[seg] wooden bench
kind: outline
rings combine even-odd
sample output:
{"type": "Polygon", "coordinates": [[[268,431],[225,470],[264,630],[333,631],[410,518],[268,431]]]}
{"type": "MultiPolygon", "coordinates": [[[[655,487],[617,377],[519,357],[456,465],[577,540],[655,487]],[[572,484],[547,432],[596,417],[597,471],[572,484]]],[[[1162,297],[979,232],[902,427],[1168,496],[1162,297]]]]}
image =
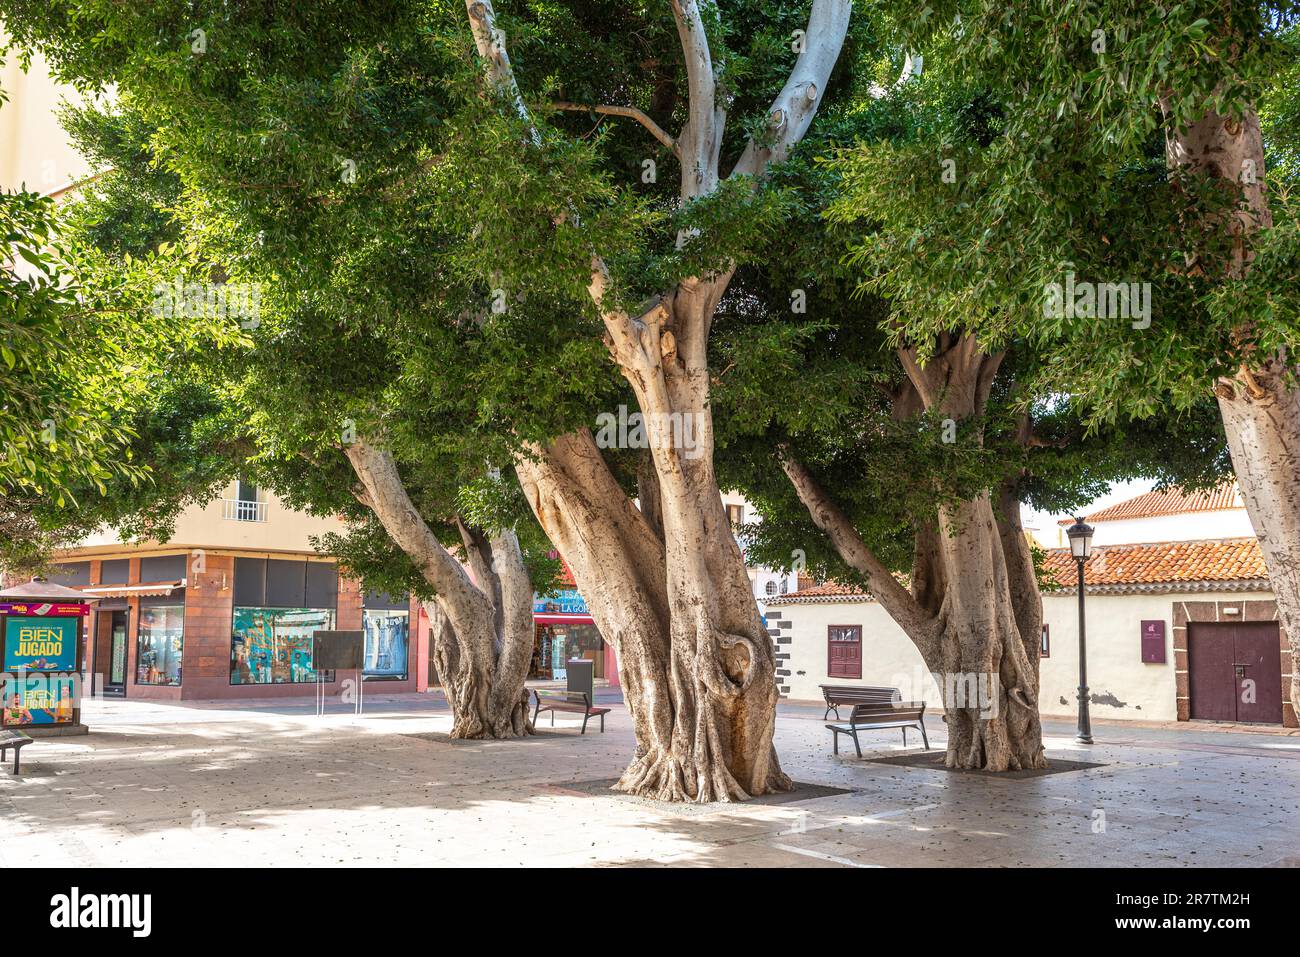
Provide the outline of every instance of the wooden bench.
{"type": "Polygon", "coordinates": [[[901,694],[898,689],[887,687],[820,685],[827,706],[822,720],[827,719],[833,710],[837,719],[841,719],[837,707],[863,704],[877,704],[901,701],[901,694]]]}
{"type": "Polygon", "coordinates": [[[593,707],[587,692],[548,691],[533,689],[536,702],[534,724],[542,711],[550,711],[552,715],[552,725],[554,727],[555,711],[582,713],[584,717],[581,733],[585,734],[587,723],[590,717],[599,716],[601,733],[604,733],[604,716],[612,709],[593,707]]]}
{"type": "Polygon", "coordinates": [[[9,730],[0,731],[0,763],[6,759],[8,749],[13,748],[15,753],[12,775],[17,775],[20,770],[20,758],[21,748],[33,741],[31,737],[21,732],[9,730]]]}
{"type": "Polygon", "coordinates": [[[838,755],[838,739],[841,734],[849,735],[853,740],[858,758],[862,757],[858,731],[886,728],[902,728],[904,747],[907,743],[906,731],[909,727],[921,731],[925,750],[929,750],[928,740],[923,721],[925,706],[924,702],[889,701],[890,702],[855,705],[848,723],[833,723],[825,726],[832,731],[834,754],[838,755]]]}

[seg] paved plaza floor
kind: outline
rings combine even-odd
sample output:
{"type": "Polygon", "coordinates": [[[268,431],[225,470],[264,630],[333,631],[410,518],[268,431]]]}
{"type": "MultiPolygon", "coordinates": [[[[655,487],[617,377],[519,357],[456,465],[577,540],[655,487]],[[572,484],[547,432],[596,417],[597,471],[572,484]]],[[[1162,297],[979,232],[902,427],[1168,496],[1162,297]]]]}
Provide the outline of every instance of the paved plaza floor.
{"type": "MultiPolygon", "coordinates": [[[[313,715],[313,701],[171,704],[125,700],[88,702],[84,715],[90,736],[40,740],[26,749],[19,778],[0,771],[0,865],[82,866],[447,865],[629,865],[855,867],[944,866],[1293,866],[1300,863],[1300,735],[1230,732],[1188,723],[1177,728],[1097,724],[1092,748],[1076,747],[1068,724],[1047,724],[1048,756],[1101,766],[1020,780],[872,762],[903,749],[895,731],[871,734],[871,752],[833,756],[819,706],[783,703],[777,722],[777,746],[787,773],[812,787],[778,803],[677,808],[613,795],[601,783],[618,777],[635,747],[629,717],[613,689],[597,695],[613,708],[604,733],[579,734],[572,716],[559,716],[554,734],[543,716],[541,737],[520,741],[448,742],[450,718],[438,695],[368,695],[364,717],[336,703],[324,718],[313,715]]],[[[927,722],[932,746],[943,746],[943,724],[927,722]]]]}

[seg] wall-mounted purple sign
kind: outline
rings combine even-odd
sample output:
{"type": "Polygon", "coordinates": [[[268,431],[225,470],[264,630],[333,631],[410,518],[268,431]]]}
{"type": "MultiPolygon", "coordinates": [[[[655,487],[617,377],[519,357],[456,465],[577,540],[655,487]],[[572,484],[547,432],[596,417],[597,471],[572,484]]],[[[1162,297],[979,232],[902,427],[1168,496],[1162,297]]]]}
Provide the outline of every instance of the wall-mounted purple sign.
{"type": "Polygon", "coordinates": [[[1165,643],[1165,620],[1141,620],[1141,660],[1145,663],[1162,663],[1166,662],[1165,643]]]}

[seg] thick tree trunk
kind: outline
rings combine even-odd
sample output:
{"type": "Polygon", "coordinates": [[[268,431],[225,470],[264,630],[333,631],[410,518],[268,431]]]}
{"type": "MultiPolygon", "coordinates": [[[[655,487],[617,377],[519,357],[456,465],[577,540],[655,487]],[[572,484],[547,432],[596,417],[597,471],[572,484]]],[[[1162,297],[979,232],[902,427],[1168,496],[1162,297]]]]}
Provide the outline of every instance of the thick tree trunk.
{"type": "Polygon", "coordinates": [[[371,508],[393,541],[410,557],[438,595],[428,606],[435,663],[453,716],[452,738],[508,738],[533,733],[525,683],[533,645],[532,589],[514,532],[503,531],[490,538],[461,524],[465,548],[478,580],[477,585],[459,562],[442,546],[410,500],[391,455],[359,438],[345,450],[364,490],[358,497],[371,508]]]}
{"type": "MultiPolygon", "coordinates": [[[[942,675],[949,735],[946,759],[947,766],[999,771],[1046,767],[1039,716],[1037,650],[1040,646],[1041,606],[1032,570],[1019,520],[1019,504],[1005,488],[1000,490],[1001,521],[988,493],[953,508],[940,509],[938,552],[945,589],[939,617],[943,663],[942,675]],[[965,703],[951,692],[964,688],[965,703]],[[970,702],[971,689],[976,690],[976,702],[970,702]]],[[[988,397],[1003,355],[985,353],[971,334],[941,338],[941,351],[922,369],[911,350],[900,350],[900,359],[924,406],[958,421],[979,421],[985,413],[988,397]]]]}
{"type": "Polygon", "coordinates": [[[1279,617],[1289,642],[1292,663],[1290,701],[1300,710],[1300,391],[1287,386],[1280,363],[1270,363],[1244,381],[1221,382],[1218,388],[1218,401],[1239,486],[1263,554],[1278,607],[1279,617]]]}
{"type": "Polygon", "coordinates": [[[1001,537],[990,499],[986,495],[943,514],[940,553],[949,581],[939,621],[940,668],[936,669],[944,694],[948,729],[947,766],[998,771],[1046,767],[1036,706],[1038,685],[1037,662],[1030,660],[1026,646],[1038,646],[1019,626],[1001,537]]]}
{"type": "Polygon", "coordinates": [[[1013,613],[1025,658],[1022,680],[1031,685],[1031,693],[1023,695],[1026,702],[1032,702],[1031,706],[1019,708],[1020,702],[1007,713],[1011,739],[1021,743],[1020,752],[1025,755],[1036,744],[1041,758],[1027,766],[1046,767],[1046,761],[1042,754],[1042,731],[1039,709],[1041,640],[1043,624],[1043,605],[1029,542],[1021,520],[1021,509],[1016,482],[1008,480],[999,491],[996,514],[1013,613]]]}
{"type": "MultiPolygon", "coordinates": [[[[624,584],[605,575],[630,573],[650,535],[663,570],[662,614],[643,635],[634,629],[623,666],[639,684],[633,709],[638,728],[638,754],[620,782],[622,789],[671,800],[736,800],[790,786],[772,747],[777,697],[774,652],[753,597],[741,555],[731,533],[714,473],[707,353],[710,323],[735,266],[714,275],[684,279],[643,316],[631,316],[605,301],[607,270],[598,250],[593,252],[589,291],[602,316],[612,357],[636,394],[652,446],[656,528],[643,519],[631,524],[617,483],[606,498],[585,497],[592,487],[568,483],[565,467],[606,489],[603,463],[587,454],[590,437],[562,440],[520,471],[539,520],[569,559],[580,588],[591,598],[624,584]],[[613,557],[620,530],[639,540],[619,558],[613,557]],[[559,527],[579,516],[598,522],[596,526],[559,527]]],[[[847,34],[851,0],[813,0],[805,44],[782,91],[772,104],[762,145],[751,140],[732,173],[757,179],[806,134],[847,34]]],[[[672,8],[682,49],[689,93],[687,124],[673,144],[682,166],[680,196],[684,203],[716,191],[726,114],[710,46],[705,10],[694,0],[673,0],[672,8]]],[[[489,81],[523,118],[528,117],[490,0],[466,0],[470,23],[489,81]]],[[[618,599],[597,597],[610,612],[613,632],[628,628],[618,599]]],[[[646,593],[658,607],[662,597],[657,585],[646,593]]]]}
{"type": "Polygon", "coordinates": [[[665,416],[693,417],[707,446],[694,458],[666,435],[652,441],[659,477],[672,635],[670,685],[675,711],[675,733],[671,746],[643,759],[641,780],[653,790],[675,789],[682,776],[698,780],[697,799],[740,799],[791,786],[780,768],[772,742],[777,700],[774,646],[761,619],[741,554],[729,524],[713,470],[710,414],[702,378],[698,385],[655,395],[649,389],[639,395],[641,409],[665,416]]]}
{"type": "MultiPolygon", "coordinates": [[[[850,521],[802,464],[785,454],[781,464],[816,525],[824,531],[843,559],[866,578],[874,596],[911,638],[943,694],[948,733],[947,766],[998,771],[1046,767],[1038,710],[1038,665],[1042,612],[1032,561],[1019,519],[1019,505],[1011,485],[999,489],[996,509],[989,493],[939,512],[935,521],[917,528],[910,591],[902,586],[870,550],[850,521]]],[[[943,337],[940,352],[922,369],[913,350],[899,350],[908,381],[894,399],[901,419],[922,409],[935,409],[959,421],[981,416],[1001,357],[984,354],[971,336],[943,337]]]]}
{"type": "MultiPolygon", "coordinates": [[[[772,748],[776,694],[772,646],[758,615],[737,550],[730,559],[738,564],[744,583],[743,595],[732,585],[722,599],[680,582],[689,573],[680,573],[673,588],[665,542],[645,515],[630,502],[606,466],[589,432],[563,436],[544,449],[534,449],[517,463],[522,486],[538,520],[564,556],[603,636],[614,644],[620,662],[620,677],[637,732],[638,750],[617,786],[625,791],[664,800],[726,801],[789,786],[772,748]],[[742,622],[751,608],[754,621],[744,645],[716,636],[711,614],[729,623],[738,605],[742,622]],[[756,664],[750,665],[750,646],[757,648],[756,664]]],[[[716,487],[715,536],[736,549],[716,487]]],[[[712,551],[713,544],[696,539],[697,546],[678,547],[675,558],[712,551]]],[[[696,506],[673,506],[664,516],[670,530],[678,515],[696,506]]],[[[720,581],[725,582],[725,565],[710,565],[720,570],[720,581]]]]}
{"type": "Polygon", "coordinates": [[[669,799],[736,800],[790,787],[772,746],[777,698],[774,647],[760,616],[742,556],[727,519],[713,468],[713,436],[707,361],[707,330],[728,276],[684,282],[654,310],[632,325],[609,320],[613,353],[643,412],[658,487],[657,510],[662,529],[669,612],[670,656],[666,685],[673,710],[672,740],[651,747],[624,783],[629,790],[659,794],[669,799]]]}
{"type": "MultiPolygon", "coordinates": [[[[1296,372],[1294,360],[1285,354],[1267,355],[1246,350],[1237,374],[1214,384],[1237,481],[1263,553],[1292,656],[1291,700],[1300,708],[1300,486],[1300,391],[1287,382],[1287,371],[1296,372]]],[[[1187,264],[1190,270],[1235,281],[1247,275],[1254,257],[1251,240],[1258,231],[1271,227],[1261,126],[1256,110],[1247,108],[1240,117],[1208,110],[1188,127],[1171,131],[1167,138],[1167,162],[1171,169],[1203,176],[1222,185],[1236,201],[1229,212],[1215,212],[1212,222],[1188,224],[1192,229],[1218,228],[1232,238],[1227,260],[1200,260],[1187,264]]],[[[1253,331],[1246,324],[1237,330],[1237,343],[1249,344],[1253,331]]]]}

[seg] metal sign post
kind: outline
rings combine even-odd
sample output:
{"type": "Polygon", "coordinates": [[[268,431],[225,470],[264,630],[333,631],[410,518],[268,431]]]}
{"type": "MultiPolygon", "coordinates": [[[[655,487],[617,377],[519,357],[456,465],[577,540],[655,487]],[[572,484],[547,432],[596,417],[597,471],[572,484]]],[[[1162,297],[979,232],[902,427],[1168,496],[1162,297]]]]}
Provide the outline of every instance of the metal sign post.
{"type": "Polygon", "coordinates": [[[312,666],[316,674],[319,687],[317,716],[323,716],[325,712],[325,671],[354,671],[357,675],[357,692],[354,698],[354,714],[361,714],[361,680],[363,665],[364,632],[360,630],[318,630],[313,633],[313,651],[312,666]]]}

